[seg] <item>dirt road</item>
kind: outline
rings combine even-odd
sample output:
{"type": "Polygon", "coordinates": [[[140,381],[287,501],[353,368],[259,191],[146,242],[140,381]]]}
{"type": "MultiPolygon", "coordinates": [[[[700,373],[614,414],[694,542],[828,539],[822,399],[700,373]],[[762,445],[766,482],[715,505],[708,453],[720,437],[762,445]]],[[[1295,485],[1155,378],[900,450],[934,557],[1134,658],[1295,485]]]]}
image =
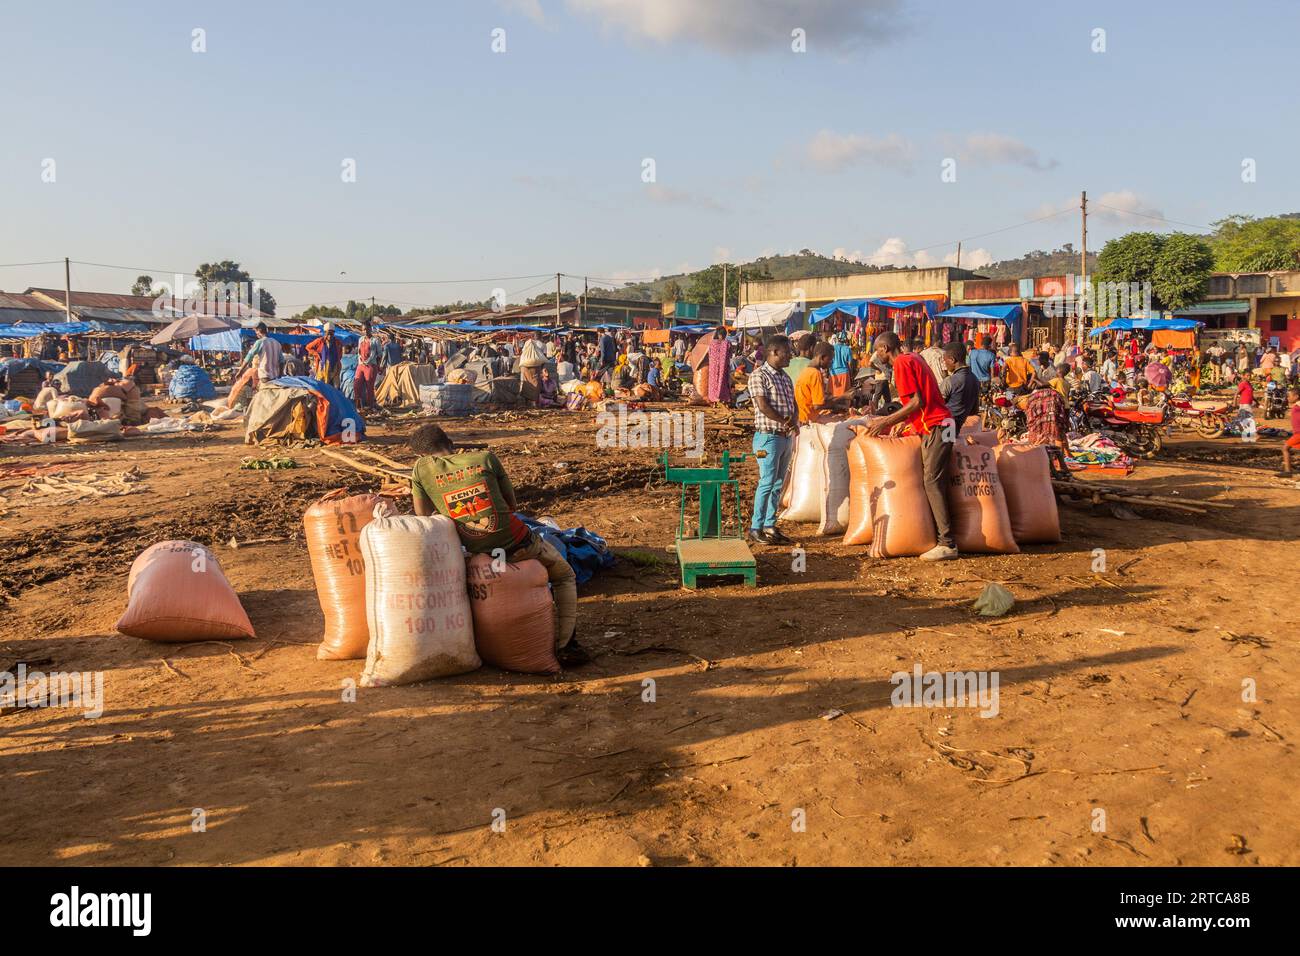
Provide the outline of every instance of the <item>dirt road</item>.
{"type": "MultiPolygon", "coordinates": [[[[1063,507],[1064,543],[933,566],[910,559],[879,561],[801,526],[807,569],[795,571],[789,550],[759,548],[759,585],[679,590],[670,545],[677,518],[677,489],[656,479],[649,451],[596,452],[591,414],[527,413],[467,421],[454,434],[491,444],[515,478],[524,509],[603,534],[626,558],[581,589],[579,636],[597,660],[552,680],[491,670],[407,687],[362,690],[348,703],[340,689],[362,663],[316,661],[322,621],[300,528],[303,509],[328,488],[368,485],[310,448],[287,452],[305,467],[280,472],[238,471],[247,450],[238,431],[138,440],[84,452],[64,447],[0,451],[0,469],[71,461],[69,474],[142,472],[137,492],[76,505],[18,493],[22,479],[1,480],[0,667],[104,672],[105,713],[95,720],[68,709],[19,710],[0,715],[0,864],[945,864],[1294,865],[1300,862],[1296,593],[1300,489],[1275,478],[1238,443],[1174,444],[1175,458],[1141,466],[1128,485],[1235,506],[1203,517],[1144,511],[1136,521],[1077,504],[1063,507]],[[114,633],[132,557],[164,538],[192,538],[215,547],[258,632],[255,641],[156,645],[114,633]],[[998,672],[997,716],[972,708],[891,706],[892,673],[922,670],[998,672]],[[969,607],[987,581],[1002,581],[1019,602],[1007,619],[977,619],[969,607]],[[297,539],[232,550],[224,541],[296,534],[297,539]]],[[[375,447],[402,458],[403,425],[373,428],[375,447]]],[[[723,432],[722,439],[745,448],[744,432],[723,432]]]]}

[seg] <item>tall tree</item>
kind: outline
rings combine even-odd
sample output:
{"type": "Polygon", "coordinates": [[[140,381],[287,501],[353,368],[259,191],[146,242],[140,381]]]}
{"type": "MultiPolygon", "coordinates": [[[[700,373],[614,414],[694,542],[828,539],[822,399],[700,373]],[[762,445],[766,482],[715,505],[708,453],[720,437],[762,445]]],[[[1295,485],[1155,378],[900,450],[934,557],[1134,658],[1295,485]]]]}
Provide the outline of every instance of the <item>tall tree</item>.
{"type": "Polygon", "coordinates": [[[1157,233],[1145,232],[1135,232],[1107,241],[1098,255],[1094,277],[1097,281],[1114,282],[1126,284],[1151,282],[1157,259],[1165,242],[1165,237],[1157,233]]]}
{"type": "MultiPolygon", "coordinates": [[[[723,288],[723,264],[718,264],[691,275],[685,298],[692,302],[717,305],[722,304],[723,288]]],[[[726,267],[726,306],[738,306],[741,282],[772,278],[766,268],[741,267],[728,263],[726,267]]]]}
{"type": "Polygon", "coordinates": [[[1300,269],[1300,220],[1291,216],[1275,216],[1262,219],[1243,215],[1234,215],[1214,223],[1215,231],[1211,238],[1216,270],[1228,272],[1258,272],[1300,269]]]}
{"type": "Polygon", "coordinates": [[[1214,265],[1214,255],[1209,244],[1201,237],[1184,233],[1173,233],[1165,238],[1152,270],[1152,285],[1155,298],[1167,309],[1177,310],[1194,304],[1203,297],[1214,265]]]}
{"type": "Polygon", "coordinates": [[[139,275],[131,288],[131,295],[140,296],[154,296],[157,294],[153,290],[153,278],[148,275],[139,275]]]}
{"type": "MultiPolygon", "coordinates": [[[[226,283],[251,283],[252,279],[249,273],[240,267],[239,263],[229,260],[223,260],[219,262],[203,263],[194,272],[205,294],[210,286],[226,283]]],[[[276,305],[274,297],[266,289],[259,289],[259,301],[257,308],[265,314],[274,316],[276,305]]]]}

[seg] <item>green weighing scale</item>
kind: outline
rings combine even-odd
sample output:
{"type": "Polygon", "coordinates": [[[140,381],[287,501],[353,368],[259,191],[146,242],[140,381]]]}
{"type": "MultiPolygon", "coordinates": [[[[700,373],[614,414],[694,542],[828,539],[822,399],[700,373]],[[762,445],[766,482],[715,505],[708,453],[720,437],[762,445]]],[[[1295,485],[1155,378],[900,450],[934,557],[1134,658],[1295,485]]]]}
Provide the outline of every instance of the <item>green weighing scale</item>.
{"type": "Polygon", "coordinates": [[[764,457],[766,452],[732,454],[729,449],[723,451],[717,467],[672,466],[667,451],[659,457],[667,480],[682,484],[680,515],[675,544],[681,569],[682,587],[695,590],[698,576],[742,575],[747,586],[756,587],[756,562],[743,537],[743,532],[739,527],[734,535],[723,534],[723,502],[726,486],[730,486],[734,499],[738,526],[741,514],[738,481],[729,475],[732,462],[739,464],[749,457],[764,457]],[[686,513],[692,485],[699,488],[699,512],[696,535],[687,535],[686,513]]]}

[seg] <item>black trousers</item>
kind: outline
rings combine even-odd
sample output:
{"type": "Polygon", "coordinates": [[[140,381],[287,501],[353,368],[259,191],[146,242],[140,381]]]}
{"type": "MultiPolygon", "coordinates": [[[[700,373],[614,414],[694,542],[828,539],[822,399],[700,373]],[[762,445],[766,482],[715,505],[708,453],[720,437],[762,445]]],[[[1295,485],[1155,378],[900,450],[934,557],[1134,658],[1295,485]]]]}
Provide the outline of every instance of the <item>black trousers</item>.
{"type": "Polygon", "coordinates": [[[944,428],[938,427],[926,434],[922,440],[922,458],[924,486],[938,534],[938,545],[954,547],[946,495],[949,482],[953,445],[943,440],[944,428]]]}

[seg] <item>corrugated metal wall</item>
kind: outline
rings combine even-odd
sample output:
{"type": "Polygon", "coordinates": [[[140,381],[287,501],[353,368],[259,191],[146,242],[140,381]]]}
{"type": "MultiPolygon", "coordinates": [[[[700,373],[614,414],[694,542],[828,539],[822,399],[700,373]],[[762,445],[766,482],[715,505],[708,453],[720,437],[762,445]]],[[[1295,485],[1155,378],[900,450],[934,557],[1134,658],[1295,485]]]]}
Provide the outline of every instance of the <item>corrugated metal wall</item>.
{"type": "Polygon", "coordinates": [[[963,284],[963,296],[967,301],[974,300],[1010,300],[1022,298],[1019,289],[1019,281],[1015,279],[1008,280],[965,280],[963,284]]]}

